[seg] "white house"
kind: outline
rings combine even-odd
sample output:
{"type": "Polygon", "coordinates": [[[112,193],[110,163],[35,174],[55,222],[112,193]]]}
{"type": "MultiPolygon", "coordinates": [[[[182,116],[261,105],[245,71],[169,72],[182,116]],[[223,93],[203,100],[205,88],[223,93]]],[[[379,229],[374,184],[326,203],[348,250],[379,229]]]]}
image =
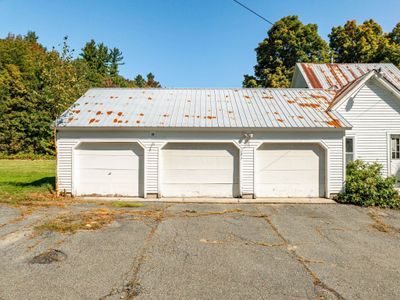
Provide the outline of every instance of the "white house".
{"type": "Polygon", "coordinates": [[[308,74],[299,69],[303,66],[297,65],[294,80],[302,88],[278,89],[90,89],[57,120],[57,184],[59,192],[80,196],[84,195],[162,197],[328,197],[341,191],[343,187],[346,160],[357,158],[385,163],[385,172],[394,172],[399,155],[399,139],[395,136],[400,133],[400,103],[398,86],[400,78],[400,71],[394,68],[398,75],[389,77],[383,72],[373,71],[364,73],[340,87],[323,86],[316,88],[310,84],[308,74]]]}
{"type": "Polygon", "coordinates": [[[328,111],[336,111],[352,125],[345,132],[346,138],[344,154],[347,160],[359,159],[369,162],[378,162],[382,164],[384,175],[395,175],[400,179],[400,70],[392,64],[314,64],[298,63],[296,67],[291,87],[306,87],[312,89],[319,88],[337,91],[335,99],[329,106],[328,111]]]}

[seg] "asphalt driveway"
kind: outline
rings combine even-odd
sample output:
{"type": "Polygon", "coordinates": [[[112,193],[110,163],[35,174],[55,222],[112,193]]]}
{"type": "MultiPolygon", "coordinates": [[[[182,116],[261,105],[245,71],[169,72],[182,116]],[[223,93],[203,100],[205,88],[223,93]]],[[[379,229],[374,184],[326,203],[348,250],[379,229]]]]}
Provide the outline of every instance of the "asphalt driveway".
{"type": "Polygon", "coordinates": [[[137,208],[107,208],[103,205],[79,203],[62,208],[53,207],[38,209],[22,217],[20,209],[0,205],[0,299],[400,299],[400,211],[372,209],[332,204],[318,205],[228,204],[168,204],[149,203],[137,208]],[[62,216],[97,211],[100,209],[104,224],[95,230],[96,221],[85,220],[88,230],[78,230],[74,233],[61,233],[54,224],[50,227],[49,222],[62,216]]]}

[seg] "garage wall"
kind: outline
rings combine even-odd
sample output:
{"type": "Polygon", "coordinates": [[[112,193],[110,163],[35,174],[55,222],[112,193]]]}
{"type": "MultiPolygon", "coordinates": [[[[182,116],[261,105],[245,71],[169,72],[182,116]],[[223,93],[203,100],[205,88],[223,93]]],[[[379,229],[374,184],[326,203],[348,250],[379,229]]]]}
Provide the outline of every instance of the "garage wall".
{"type": "Polygon", "coordinates": [[[258,146],[265,142],[279,142],[283,141],[296,142],[319,141],[323,142],[329,150],[328,172],[329,176],[329,187],[330,193],[337,193],[342,189],[343,183],[343,140],[344,132],[339,130],[319,131],[285,130],[285,129],[266,131],[247,130],[253,133],[253,138],[248,141],[243,140],[243,130],[233,131],[217,131],[213,129],[212,132],[202,131],[145,131],[122,130],[106,131],[97,130],[85,131],[60,130],[57,135],[58,156],[57,160],[58,166],[57,171],[59,192],[72,193],[72,150],[80,140],[91,141],[139,141],[145,148],[145,193],[159,193],[159,162],[160,150],[168,141],[217,142],[233,142],[240,146],[240,188],[242,194],[254,194],[254,179],[255,173],[254,166],[255,152],[258,146]]]}

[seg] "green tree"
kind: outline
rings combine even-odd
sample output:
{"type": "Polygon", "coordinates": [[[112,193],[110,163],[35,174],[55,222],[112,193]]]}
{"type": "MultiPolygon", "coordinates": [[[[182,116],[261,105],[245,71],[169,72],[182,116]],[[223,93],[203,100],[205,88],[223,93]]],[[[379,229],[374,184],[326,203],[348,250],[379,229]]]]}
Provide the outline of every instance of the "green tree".
{"type": "Polygon", "coordinates": [[[139,74],[134,78],[134,82],[137,87],[141,88],[145,87],[146,83],[146,81],[143,77],[143,76],[139,74]]]}
{"type": "Polygon", "coordinates": [[[254,69],[255,73],[254,76],[244,75],[243,87],[288,87],[294,71],[294,67],[297,62],[325,62],[329,61],[329,48],[327,44],[318,34],[318,28],[316,24],[304,24],[299,20],[297,16],[287,16],[276,22],[268,32],[267,36],[258,46],[255,50],[257,55],[257,63],[254,69]]]}
{"type": "Polygon", "coordinates": [[[110,76],[114,77],[119,75],[119,66],[122,65],[123,65],[123,56],[121,51],[117,48],[114,48],[110,50],[110,76]]]}
{"type": "Polygon", "coordinates": [[[369,19],[358,26],[355,20],[347,21],[344,26],[333,27],[331,33],[329,34],[330,44],[335,57],[335,61],[341,63],[369,63],[392,62],[398,65],[399,63],[399,53],[400,49],[398,41],[400,27],[399,23],[390,34],[385,34],[379,24],[373,20],[369,19]]]}
{"type": "Polygon", "coordinates": [[[147,77],[147,78],[146,82],[145,87],[152,88],[160,88],[161,86],[159,82],[155,80],[155,76],[151,73],[148,73],[146,77],[147,77]]]}

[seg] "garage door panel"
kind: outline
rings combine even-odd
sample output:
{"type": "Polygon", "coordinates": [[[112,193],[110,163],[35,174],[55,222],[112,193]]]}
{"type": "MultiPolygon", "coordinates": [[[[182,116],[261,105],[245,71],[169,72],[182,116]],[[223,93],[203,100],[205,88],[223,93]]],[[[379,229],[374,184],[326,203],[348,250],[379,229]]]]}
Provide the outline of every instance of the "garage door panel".
{"type": "Polygon", "coordinates": [[[75,166],[76,188],[78,195],[128,196],[143,196],[144,166],[143,151],[137,143],[100,143],[94,142],[92,143],[84,143],[79,146],[76,151],[76,158],[74,162],[75,166]]]}
{"type": "Polygon", "coordinates": [[[174,169],[191,169],[195,170],[200,169],[208,169],[211,164],[214,169],[226,169],[226,166],[234,163],[233,157],[217,157],[215,156],[211,157],[203,156],[177,156],[172,153],[168,153],[163,156],[168,165],[173,166],[174,169]]]}
{"type": "Polygon", "coordinates": [[[232,195],[233,192],[239,188],[238,184],[233,185],[231,184],[186,184],[174,183],[172,184],[168,184],[168,192],[166,196],[171,195],[171,197],[227,197],[227,195],[232,195]]]}
{"type": "Polygon", "coordinates": [[[306,188],[303,184],[291,184],[289,190],[287,184],[281,184],[277,183],[279,184],[274,184],[273,187],[269,184],[265,185],[261,185],[260,188],[265,192],[267,196],[264,197],[318,197],[319,191],[319,187],[315,188],[309,188],[311,187],[306,188]]]}
{"type": "MultiPolygon", "coordinates": [[[[315,172],[312,170],[284,170],[282,173],[282,169],[278,171],[268,171],[260,173],[259,182],[267,184],[281,184],[283,181],[286,185],[289,184],[308,184],[312,181],[317,180],[315,172]]],[[[318,178],[318,183],[322,178],[318,178]]]]}
{"type": "Polygon", "coordinates": [[[164,148],[162,154],[162,195],[168,197],[230,197],[239,195],[238,151],[233,145],[220,143],[171,143],[164,148]]]}
{"type": "Polygon", "coordinates": [[[101,153],[97,153],[97,154],[89,157],[85,155],[79,155],[81,159],[80,160],[79,169],[90,169],[95,168],[98,166],[104,169],[112,169],[116,170],[121,169],[130,169],[134,168],[139,165],[140,158],[135,155],[132,151],[129,155],[120,155],[122,156],[114,155],[113,156],[107,155],[101,155],[101,153]]]}
{"type": "Polygon", "coordinates": [[[257,170],[256,174],[257,194],[258,197],[319,197],[324,196],[325,176],[325,155],[324,151],[319,145],[310,143],[311,144],[287,144],[278,143],[274,144],[264,144],[257,151],[257,170]]]}
{"type": "Polygon", "coordinates": [[[165,178],[164,183],[168,184],[171,183],[207,183],[211,184],[216,183],[222,183],[231,184],[232,182],[237,183],[237,180],[233,180],[234,173],[229,170],[193,170],[171,169],[169,170],[165,170],[164,173],[165,178]]]}

